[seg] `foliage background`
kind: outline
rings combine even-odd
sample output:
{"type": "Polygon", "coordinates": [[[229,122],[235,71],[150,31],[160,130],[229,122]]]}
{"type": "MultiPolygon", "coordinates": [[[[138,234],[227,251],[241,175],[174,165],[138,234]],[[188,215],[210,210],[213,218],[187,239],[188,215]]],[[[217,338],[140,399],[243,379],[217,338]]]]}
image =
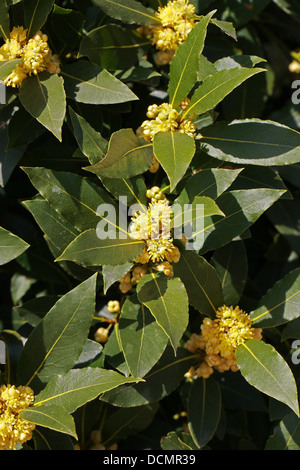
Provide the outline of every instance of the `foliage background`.
{"type": "MultiPolygon", "coordinates": [[[[38,220],[33,212],[34,205],[23,201],[35,201],[35,206],[43,204],[43,195],[51,196],[47,189],[39,185],[39,175],[46,175],[45,169],[79,175],[69,180],[74,193],[80,177],[86,177],[99,186],[99,178],[83,169],[100,159],[88,142],[80,139],[82,126],[89,125],[105,139],[121,129],[137,129],[144,119],[148,105],[165,97],[168,84],[169,65],[157,66],[155,49],[147,47],[147,64],[143,58],[144,49],[123,55],[96,57],[99,74],[102,66],[130,87],[122,92],[129,95],[122,103],[111,103],[108,94],[98,97],[83,88],[79,99],[76,85],[68,79],[68,73],[77,62],[76,55],[86,33],[100,26],[118,24],[92,1],[69,0],[43,3],[51,6],[43,28],[50,38],[52,50],[61,55],[66,65],[65,85],[67,110],[61,136],[59,128],[51,128],[47,115],[42,123],[32,116],[32,106],[25,101],[36,91],[36,83],[30,82],[22,97],[9,90],[9,104],[1,106],[0,153],[0,225],[26,242],[30,246],[21,254],[0,268],[1,295],[0,299],[2,339],[11,351],[12,365],[17,361],[21,348],[19,336],[27,338],[58,299],[90,277],[97,268],[86,267],[70,262],[54,262],[68,241],[54,234],[47,225],[48,215],[38,220]],[[37,296],[43,300],[38,304],[30,304],[37,296]],[[138,98],[131,101],[130,89],[138,98]],[[69,18],[60,8],[69,10],[69,18]],[[57,246],[50,237],[56,237],[57,246]]],[[[296,0],[250,0],[218,1],[193,1],[202,15],[217,9],[216,18],[234,23],[237,33],[237,42],[214,26],[209,25],[203,53],[210,62],[239,54],[261,57],[267,72],[252,77],[229,94],[216,108],[218,120],[251,119],[272,120],[298,132],[300,127],[299,105],[292,104],[292,83],[299,76],[289,70],[293,52],[299,47],[300,9],[296,0]]],[[[118,442],[118,449],[198,449],[197,445],[186,430],[193,413],[200,419],[201,379],[190,397],[190,384],[182,380],[188,366],[184,363],[146,383],[146,390],[140,394],[125,388],[119,400],[118,388],[105,399],[94,399],[71,411],[75,421],[78,439],[82,447],[88,448],[91,429],[101,428],[103,444],[107,447],[118,442]]],[[[244,232],[243,240],[227,244],[228,249],[238,250],[230,268],[233,281],[226,291],[228,298],[249,312],[255,309],[262,296],[280,280],[300,267],[299,199],[300,179],[300,162],[284,166],[247,166],[244,178],[237,179],[230,189],[282,188],[288,190],[244,232]]],[[[293,435],[292,447],[299,449],[299,418],[284,404],[250,386],[240,374],[213,374],[219,388],[211,387],[205,416],[207,420],[206,437],[198,436],[204,447],[219,450],[286,448],[289,437],[293,435]],[[220,414],[216,417],[213,412],[221,399],[220,414]]],[[[75,371],[87,366],[126,373],[126,367],[120,364],[116,340],[108,342],[103,351],[93,340],[99,321],[96,317],[108,316],[107,301],[122,297],[116,284],[103,293],[103,279],[100,273],[97,279],[96,312],[91,311],[89,338],[91,346],[74,366],[75,371]]],[[[300,338],[299,320],[299,301],[296,296],[293,303],[294,319],[286,325],[272,325],[265,330],[265,338],[288,360],[297,380],[299,370],[289,362],[292,340],[300,338]]],[[[33,444],[36,449],[45,447],[45,435],[51,448],[72,449],[75,442],[71,432],[50,429],[42,422],[33,444]]],[[[24,5],[30,9],[30,2],[7,1],[12,21],[16,26],[22,19],[24,5]]],[[[147,162],[144,176],[147,187],[156,184],[166,185],[165,173],[159,172],[154,176],[147,173],[147,162]]],[[[217,270],[219,257],[226,256],[226,252],[212,249],[205,256],[217,270]]],[[[191,307],[189,329],[194,332],[202,318],[196,308],[191,307]]],[[[83,230],[84,212],[75,223],[76,232],[83,230]]],[[[161,359],[168,365],[173,359],[171,347],[161,359]]],[[[26,355],[23,354],[20,377],[26,377],[26,355]]],[[[157,0],[151,0],[142,4],[157,9],[157,0]]],[[[61,82],[53,85],[55,94],[62,93],[61,82]]],[[[217,160],[208,158],[208,167],[218,167],[217,160]]],[[[241,167],[230,162],[224,165],[229,169],[241,167]]],[[[89,198],[88,187],[86,194],[78,192],[79,198],[89,198]]],[[[123,25],[129,33],[136,25],[123,25]]],[[[50,105],[59,112],[61,102],[50,105]]],[[[61,213],[72,210],[66,203],[61,213]]],[[[155,347],[160,335],[152,337],[155,347]]],[[[276,139],[276,128],[269,137],[276,139]]],[[[62,427],[70,424],[61,418],[62,427]]],[[[84,338],[79,335],[79,349],[84,338]]],[[[106,147],[100,138],[98,146],[106,147]]],[[[36,389],[40,393],[41,387],[37,382],[36,389]]],[[[87,61],[91,65],[94,59],[90,57],[87,61]]],[[[118,188],[111,191],[117,196],[118,188]]]]}

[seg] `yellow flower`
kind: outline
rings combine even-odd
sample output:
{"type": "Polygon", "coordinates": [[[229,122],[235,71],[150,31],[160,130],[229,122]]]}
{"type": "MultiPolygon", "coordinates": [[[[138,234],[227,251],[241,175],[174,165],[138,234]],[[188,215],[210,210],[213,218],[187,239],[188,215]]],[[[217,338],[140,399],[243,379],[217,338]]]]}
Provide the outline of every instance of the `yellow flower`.
{"type": "Polygon", "coordinates": [[[178,47],[181,44],[185,41],[189,33],[195,25],[195,6],[191,4],[190,5],[188,0],[175,0],[173,1],[169,1],[166,6],[157,8],[159,9],[155,14],[158,19],[160,20],[161,24],[153,27],[151,30],[151,43],[156,46],[157,49],[164,51],[175,51],[178,47]]]}
{"type": "Polygon", "coordinates": [[[35,75],[46,70],[50,73],[60,73],[60,63],[57,55],[53,55],[48,44],[48,37],[40,31],[37,32],[34,37],[27,41],[27,31],[22,27],[14,27],[10,34],[10,38],[0,47],[0,61],[18,59],[16,58],[21,58],[22,62],[4,81],[5,86],[19,87],[27,76],[35,75]]]}
{"type": "Polygon", "coordinates": [[[217,310],[216,319],[204,318],[201,328],[201,335],[193,334],[185,344],[185,348],[194,353],[198,351],[201,355],[199,364],[190,369],[186,375],[187,379],[195,376],[207,378],[211,374],[214,369],[220,372],[230,370],[234,372],[238,370],[238,367],[235,352],[236,348],[245,341],[249,339],[262,339],[262,330],[259,328],[253,328],[251,322],[249,315],[238,307],[228,307],[224,305],[217,310]]]}
{"type": "Polygon", "coordinates": [[[20,417],[19,412],[27,408],[33,404],[34,398],[34,393],[30,387],[22,386],[16,387],[13,385],[4,385],[0,387],[0,450],[15,449],[18,443],[22,444],[32,438],[32,433],[36,425],[20,417]]]}
{"type": "Polygon", "coordinates": [[[173,132],[177,131],[180,132],[185,133],[193,137],[196,130],[195,124],[190,120],[186,119],[182,120],[181,117],[181,113],[171,107],[173,106],[167,103],[163,103],[160,105],[150,105],[147,110],[146,116],[152,120],[145,120],[141,125],[142,135],[146,141],[152,141],[155,135],[160,132],[166,132],[170,131],[173,132]]]}
{"type": "Polygon", "coordinates": [[[215,320],[205,319],[201,328],[202,329],[202,333],[207,341],[206,350],[208,354],[219,354],[225,358],[230,358],[234,356],[236,348],[246,340],[255,338],[255,330],[251,325],[251,320],[248,314],[243,311],[238,307],[232,307],[223,306],[218,309],[215,320]]]}

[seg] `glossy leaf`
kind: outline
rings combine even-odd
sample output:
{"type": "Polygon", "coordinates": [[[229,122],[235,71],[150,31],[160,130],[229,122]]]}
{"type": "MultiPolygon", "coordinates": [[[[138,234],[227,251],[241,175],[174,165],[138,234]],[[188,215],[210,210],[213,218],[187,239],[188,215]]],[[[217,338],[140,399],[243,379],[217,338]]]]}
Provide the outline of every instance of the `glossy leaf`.
{"type": "Polygon", "coordinates": [[[73,173],[52,170],[45,168],[33,167],[23,168],[23,169],[30,179],[31,183],[56,211],[79,231],[95,228],[101,219],[101,214],[96,210],[103,204],[107,204],[115,206],[110,196],[101,188],[87,179],[73,173]]]}
{"type": "Polygon", "coordinates": [[[30,247],[27,243],[17,236],[1,227],[0,228],[0,265],[3,265],[7,263],[16,258],[26,251],[30,247]]]}
{"type": "Polygon", "coordinates": [[[279,423],[276,427],[273,434],[269,438],[266,443],[265,450],[300,450],[300,419],[294,413],[290,413],[282,420],[279,423]]]}
{"type": "Polygon", "coordinates": [[[257,119],[234,120],[231,123],[219,122],[210,127],[205,128],[201,133],[201,141],[204,145],[209,155],[223,161],[241,164],[251,164],[265,166],[277,165],[277,166],[294,164],[300,162],[300,133],[284,125],[271,121],[264,121],[257,119]]]}
{"type": "Polygon", "coordinates": [[[159,21],[154,15],[154,11],[150,9],[143,6],[140,2],[133,0],[93,0],[93,2],[101,8],[105,13],[114,18],[123,22],[129,23],[144,24],[152,24],[159,23],[159,21]]]}
{"type": "Polygon", "coordinates": [[[127,383],[137,383],[140,379],[133,377],[127,378],[112,370],[107,370],[98,368],[86,367],[88,368],[74,369],[63,375],[59,375],[51,380],[47,385],[36,397],[34,407],[38,410],[39,408],[49,404],[64,407],[70,414],[78,408],[87,402],[92,400],[101,394],[127,383]]]}
{"type": "Polygon", "coordinates": [[[275,283],[273,287],[269,289],[267,293],[263,296],[255,310],[251,312],[250,316],[255,327],[268,328],[283,324],[300,317],[300,269],[298,268],[289,273],[282,279],[275,283]]]}
{"type": "MultiPolygon", "coordinates": [[[[2,81],[9,76],[22,61],[22,59],[12,59],[14,60],[9,60],[1,61],[0,64],[0,80],[2,81]]],[[[0,29],[1,31],[1,26],[0,29]]]]}
{"type": "Polygon", "coordinates": [[[86,341],[93,316],[95,312],[95,292],[96,274],[95,274],[60,298],[33,331],[28,339],[24,348],[19,362],[18,375],[18,379],[19,383],[31,385],[35,390],[40,390],[41,386],[50,381],[54,375],[65,373],[72,368],[80,354],[86,341]],[[43,331],[48,331],[47,336],[43,335],[43,331]],[[65,352],[61,354],[62,349],[65,352]]]}
{"type": "Polygon", "coordinates": [[[157,159],[162,166],[166,173],[170,182],[170,189],[173,190],[184,175],[195,153],[195,143],[194,138],[182,133],[169,131],[171,132],[160,132],[154,136],[153,143],[153,147],[154,153],[157,159]]]}
{"type": "Polygon", "coordinates": [[[39,407],[30,407],[26,409],[20,411],[20,417],[39,426],[45,427],[62,433],[70,435],[76,439],[77,437],[74,420],[72,416],[66,411],[64,407],[56,405],[50,404],[52,405],[47,404],[39,407]]]}
{"type": "Polygon", "coordinates": [[[150,274],[146,274],[139,282],[137,286],[137,293],[139,301],[149,309],[158,324],[163,330],[169,338],[175,352],[187,326],[189,317],[188,306],[188,297],[184,286],[180,279],[175,277],[168,279],[164,274],[151,272],[150,274]]]}
{"type": "Polygon", "coordinates": [[[148,40],[146,38],[137,36],[135,33],[113,24],[108,24],[92,30],[85,36],[80,45],[79,56],[87,56],[91,62],[111,71],[124,69],[127,70],[132,66],[137,65],[138,61],[138,54],[142,47],[150,45],[148,40]]]}
{"type": "Polygon", "coordinates": [[[19,94],[20,100],[25,109],[47,129],[55,135],[60,142],[62,139],[62,130],[66,109],[66,99],[64,87],[64,82],[63,78],[55,74],[49,74],[48,72],[44,72],[39,75],[28,77],[23,81],[19,94]]]}
{"type": "Polygon", "coordinates": [[[91,164],[96,163],[104,157],[106,153],[108,144],[106,140],[102,137],[100,133],[95,130],[83,117],[79,115],[70,107],[69,108],[70,115],[73,127],[74,135],[81,150],[83,154],[87,156],[91,164]]]}
{"type": "Polygon", "coordinates": [[[218,105],[229,93],[246,80],[258,73],[266,70],[257,68],[251,69],[239,67],[235,69],[217,71],[216,73],[207,77],[194,92],[187,108],[183,114],[183,117],[195,114],[203,114],[218,105]]]}
{"type": "Polygon", "coordinates": [[[218,276],[214,268],[202,257],[192,250],[181,251],[181,256],[179,262],[173,265],[175,275],[179,276],[185,286],[188,296],[190,304],[200,312],[206,316],[214,318],[218,307],[222,306],[224,301],[220,278],[218,276]]]}
{"type": "Polygon", "coordinates": [[[193,438],[199,447],[203,447],[207,444],[214,434],[217,428],[221,414],[221,392],[218,384],[212,376],[208,379],[198,378],[192,385],[189,396],[188,403],[188,423],[189,429],[193,438]]]}
{"type": "Polygon", "coordinates": [[[253,190],[246,190],[225,192],[221,196],[217,198],[216,202],[218,206],[224,213],[226,217],[214,216],[206,219],[204,227],[200,233],[195,232],[194,237],[203,235],[203,246],[201,249],[201,254],[226,244],[231,241],[237,236],[241,234],[253,224],[284,192],[279,190],[261,189],[255,189],[253,190]]]}
{"type": "Polygon", "coordinates": [[[197,25],[192,30],[185,41],[178,48],[172,61],[170,67],[168,91],[169,95],[169,102],[173,108],[177,108],[193,87],[197,80],[197,75],[199,67],[199,57],[203,50],[208,25],[211,18],[215,11],[213,11],[201,19],[197,25]]]}
{"type": "Polygon", "coordinates": [[[10,30],[10,21],[7,4],[6,1],[5,2],[1,2],[0,9],[0,36],[5,40],[9,38],[10,30]]]}
{"type": "Polygon", "coordinates": [[[122,233],[122,238],[119,238],[117,233],[116,238],[111,238],[102,239],[98,237],[96,230],[90,229],[80,234],[64,251],[56,261],[69,260],[87,266],[96,266],[107,265],[114,266],[132,261],[142,254],[145,245],[144,241],[132,239],[124,233],[122,233]]]}
{"type": "Polygon", "coordinates": [[[122,175],[123,178],[129,178],[143,173],[149,169],[152,164],[153,156],[153,152],[152,145],[148,143],[143,139],[136,136],[132,129],[122,129],[112,134],[109,143],[108,151],[103,159],[97,163],[84,169],[97,175],[109,178],[118,178],[122,175]]]}
{"type": "Polygon", "coordinates": [[[294,377],[288,365],[280,354],[276,351],[274,347],[260,340],[248,340],[236,349],[237,363],[240,369],[241,373],[250,384],[267,395],[287,405],[299,416],[299,407],[298,402],[297,389],[294,377]]]}
{"type": "Polygon", "coordinates": [[[184,374],[188,371],[195,359],[195,355],[191,355],[185,348],[178,348],[176,355],[174,357],[174,350],[168,345],[161,358],[145,377],[143,377],[144,381],[137,384],[120,386],[119,388],[103,394],[102,400],[115,406],[126,407],[139,406],[156,402],[167,396],[179,386],[182,382],[184,374]]]}
{"type": "Polygon", "coordinates": [[[27,34],[28,38],[32,38],[37,31],[43,26],[46,21],[49,14],[52,9],[55,0],[24,0],[24,14],[25,26],[28,30],[27,34]]]}
{"type": "Polygon", "coordinates": [[[140,377],[144,377],[160,358],[168,342],[168,337],[156,322],[149,310],[139,302],[135,294],[126,299],[123,305],[121,315],[119,321],[119,331],[122,348],[128,368],[133,376],[140,377]]]}
{"type": "Polygon", "coordinates": [[[169,451],[173,450],[178,451],[184,451],[199,450],[190,434],[183,432],[176,432],[172,431],[165,436],[161,438],[160,445],[161,443],[161,448],[165,451],[169,451]]]}
{"type": "Polygon", "coordinates": [[[124,84],[107,71],[96,65],[84,60],[80,60],[70,65],[63,67],[61,73],[64,78],[65,90],[68,97],[78,102],[88,104],[114,104],[137,100],[137,96],[124,84]]]}
{"type": "Polygon", "coordinates": [[[214,199],[214,200],[222,194],[225,190],[229,188],[242,171],[243,169],[231,170],[220,168],[214,168],[210,169],[205,169],[197,173],[189,178],[182,191],[175,202],[182,204],[188,204],[192,202],[196,196],[205,196],[214,199]]]}
{"type": "Polygon", "coordinates": [[[104,284],[104,293],[106,294],[107,290],[117,281],[118,281],[133,267],[133,263],[132,262],[128,262],[120,265],[111,266],[107,265],[103,265],[102,272],[104,284]]]}

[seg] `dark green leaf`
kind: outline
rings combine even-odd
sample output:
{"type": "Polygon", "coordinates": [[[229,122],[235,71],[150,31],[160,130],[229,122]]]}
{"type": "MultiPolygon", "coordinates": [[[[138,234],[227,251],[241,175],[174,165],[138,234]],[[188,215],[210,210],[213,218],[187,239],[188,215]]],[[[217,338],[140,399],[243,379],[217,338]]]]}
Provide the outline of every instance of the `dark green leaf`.
{"type": "Polygon", "coordinates": [[[62,139],[62,127],[64,120],[66,109],[66,98],[64,88],[64,82],[63,78],[55,74],[50,74],[47,72],[43,72],[40,74],[35,76],[27,77],[22,83],[19,96],[21,102],[25,109],[47,129],[55,135],[60,142],[62,139]]]}
{"type": "Polygon", "coordinates": [[[25,26],[28,30],[27,34],[28,38],[32,38],[45,23],[49,14],[52,9],[55,0],[24,0],[23,5],[24,3],[24,12],[25,26]]]}
{"type": "Polygon", "coordinates": [[[146,274],[139,282],[137,286],[137,292],[138,298],[151,312],[157,322],[169,338],[175,352],[187,326],[189,317],[188,304],[188,297],[184,286],[180,279],[175,277],[168,279],[164,274],[151,272],[150,274],[146,274]]]}
{"type": "Polygon", "coordinates": [[[300,419],[294,413],[290,413],[277,425],[272,436],[270,436],[266,443],[265,450],[300,450],[300,419]]]}
{"type": "Polygon", "coordinates": [[[190,391],[188,403],[188,421],[189,429],[193,438],[199,447],[203,447],[207,444],[214,434],[217,428],[220,419],[221,411],[221,392],[218,384],[212,376],[209,379],[199,378],[193,383],[190,391]]]}
{"type": "Polygon", "coordinates": [[[257,119],[247,119],[245,120],[236,120],[230,123],[220,122],[208,127],[201,132],[201,143],[203,143],[209,155],[218,159],[230,162],[242,164],[250,164],[266,166],[277,165],[277,166],[294,164],[300,162],[300,133],[288,127],[272,121],[264,121],[257,119]]]}
{"type": "Polygon", "coordinates": [[[50,381],[55,375],[65,373],[72,368],[79,356],[86,341],[93,316],[95,313],[95,292],[96,274],[91,277],[60,298],[33,331],[27,341],[22,353],[19,364],[18,375],[18,379],[19,383],[31,385],[35,390],[40,389],[42,385],[50,381]],[[44,330],[48,332],[46,336],[43,334],[44,330]]]}
{"type": "Polygon", "coordinates": [[[202,257],[192,250],[187,250],[182,252],[179,262],[173,265],[175,275],[179,276],[184,284],[187,291],[190,304],[204,315],[214,318],[218,307],[222,306],[224,302],[220,278],[218,276],[214,268],[202,257]]]}
{"type": "Polygon", "coordinates": [[[267,328],[272,327],[286,323],[299,317],[300,315],[300,267],[287,274],[284,278],[280,280],[271,288],[268,291],[259,302],[257,308],[251,312],[250,317],[255,327],[267,328]]]}
{"type": "Polygon", "coordinates": [[[105,13],[114,18],[121,21],[126,23],[147,24],[152,24],[159,23],[159,21],[154,15],[154,10],[144,7],[140,2],[133,0],[93,0],[93,2],[101,8],[105,13]]]}
{"type": "Polygon", "coordinates": [[[237,362],[242,374],[250,384],[262,392],[286,404],[299,416],[299,407],[298,402],[297,389],[294,377],[288,365],[280,354],[276,351],[274,347],[260,340],[247,340],[237,348],[236,352],[237,362]]]}
{"type": "Polygon", "coordinates": [[[45,427],[59,432],[73,436],[75,439],[77,438],[74,420],[70,414],[61,406],[50,404],[38,406],[36,407],[34,406],[20,411],[20,417],[39,426],[45,427]]]}
{"type": "Polygon", "coordinates": [[[84,16],[79,12],[71,9],[67,9],[54,5],[53,15],[51,16],[53,28],[56,34],[62,42],[74,46],[79,43],[83,36],[82,33],[82,29],[84,22],[84,16]]]}
{"type": "Polygon", "coordinates": [[[16,258],[23,253],[29,248],[28,244],[20,238],[8,231],[1,227],[0,228],[0,265],[5,264],[16,258]]]}

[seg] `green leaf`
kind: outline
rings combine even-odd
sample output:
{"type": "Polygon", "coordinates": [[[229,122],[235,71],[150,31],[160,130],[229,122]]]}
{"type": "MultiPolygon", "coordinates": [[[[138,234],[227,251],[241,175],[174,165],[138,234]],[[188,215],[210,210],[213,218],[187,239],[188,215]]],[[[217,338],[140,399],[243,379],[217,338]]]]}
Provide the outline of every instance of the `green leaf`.
{"type": "Polygon", "coordinates": [[[16,258],[23,253],[30,247],[27,243],[17,236],[1,227],[0,228],[0,265],[3,265],[7,263],[16,258]]]}
{"type": "Polygon", "coordinates": [[[196,196],[205,196],[214,199],[214,200],[230,187],[234,180],[238,177],[242,170],[242,169],[231,170],[220,168],[214,168],[205,170],[203,170],[190,177],[187,181],[181,193],[175,201],[176,203],[185,204],[190,204],[196,196]]]}
{"type": "Polygon", "coordinates": [[[190,434],[183,432],[179,432],[171,431],[165,436],[161,438],[160,444],[162,449],[166,451],[170,450],[183,451],[199,450],[190,434]]]}
{"type": "Polygon", "coordinates": [[[235,120],[230,123],[224,122],[217,123],[202,130],[201,141],[209,155],[223,161],[241,164],[250,164],[262,166],[280,165],[291,165],[300,161],[300,133],[284,125],[271,121],[265,121],[257,119],[247,119],[243,120],[235,120]]]}
{"type": "Polygon", "coordinates": [[[297,268],[289,273],[282,279],[276,282],[274,286],[263,296],[255,310],[251,312],[250,317],[255,327],[268,328],[280,325],[300,317],[300,268],[297,268]]]}
{"type": "Polygon", "coordinates": [[[243,241],[239,240],[240,241],[234,241],[215,251],[210,261],[214,267],[221,281],[224,298],[224,303],[227,305],[237,305],[243,293],[247,278],[248,268],[247,255],[243,241]]]}
{"type": "Polygon", "coordinates": [[[200,20],[200,21],[191,31],[186,40],[178,48],[172,60],[170,67],[168,91],[169,97],[169,101],[173,108],[177,108],[193,87],[197,81],[197,75],[199,67],[199,59],[204,47],[204,43],[207,31],[207,27],[212,16],[216,10],[214,10],[200,20]]]}
{"type": "Polygon", "coordinates": [[[55,33],[62,42],[70,45],[74,47],[76,45],[80,42],[83,36],[82,33],[82,29],[85,19],[83,15],[79,12],[71,9],[67,9],[54,5],[53,12],[51,16],[52,24],[55,33]]]}
{"type": "Polygon", "coordinates": [[[169,131],[171,132],[160,132],[154,136],[153,143],[153,148],[155,156],[165,171],[170,181],[170,190],[173,190],[184,175],[195,153],[195,139],[183,133],[169,131]]]}
{"type": "Polygon", "coordinates": [[[188,424],[192,437],[199,447],[204,447],[213,436],[217,428],[221,414],[221,392],[218,384],[212,376],[209,379],[199,378],[192,384],[188,400],[188,424]]]}
{"type": "Polygon", "coordinates": [[[130,263],[126,263],[119,265],[114,266],[104,265],[102,269],[102,272],[104,284],[104,294],[106,294],[108,289],[116,282],[120,280],[127,272],[129,272],[133,265],[133,262],[128,262],[130,263]]]}
{"type": "Polygon", "coordinates": [[[48,382],[56,375],[65,373],[73,367],[81,352],[86,341],[93,316],[95,313],[95,289],[97,273],[60,298],[32,332],[25,345],[19,362],[18,377],[19,383],[26,384],[32,386],[35,391],[48,382]],[[42,332],[47,331],[47,336],[42,332]]]}
{"type": "Polygon", "coordinates": [[[109,178],[120,178],[121,175],[124,178],[129,178],[143,173],[149,169],[152,164],[153,158],[153,153],[152,144],[146,142],[143,138],[137,137],[133,130],[128,128],[119,130],[113,133],[110,139],[107,154],[102,160],[92,166],[86,167],[84,169],[100,176],[103,176],[109,178]]]}
{"type": "Polygon", "coordinates": [[[63,67],[61,73],[64,78],[65,90],[68,97],[78,102],[88,104],[114,104],[137,100],[138,98],[128,87],[106,70],[96,65],[84,60],[80,60],[73,63],[73,64],[63,67]]]}
{"type": "MultiPolygon", "coordinates": [[[[14,60],[9,60],[0,62],[0,80],[2,81],[10,75],[16,68],[16,67],[22,63],[22,59],[12,59],[14,60]]],[[[1,31],[1,27],[0,29],[1,31]]]]}
{"type": "Polygon", "coordinates": [[[106,140],[102,137],[100,133],[95,130],[83,117],[74,112],[70,106],[69,109],[70,115],[73,127],[74,135],[81,150],[83,154],[87,156],[91,164],[96,163],[104,157],[106,153],[108,144],[106,140]]]}
{"type": "Polygon", "coordinates": [[[119,320],[119,333],[122,345],[122,350],[129,369],[132,375],[138,377],[144,377],[160,358],[168,342],[168,338],[161,328],[156,322],[149,310],[139,302],[135,294],[126,299],[122,307],[122,311],[119,320]]]}
{"type": "Polygon", "coordinates": [[[179,262],[173,265],[175,275],[180,277],[185,286],[189,299],[189,303],[201,313],[212,318],[214,318],[218,308],[224,304],[224,300],[222,291],[221,282],[214,268],[202,257],[192,250],[181,251],[181,256],[179,262]]]}
{"type": "Polygon", "coordinates": [[[35,140],[46,131],[44,127],[22,107],[20,107],[19,110],[14,113],[9,123],[8,130],[8,140],[6,150],[8,151],[14,149],[18,150],[20,152],[24,153],[24,146],[34,141],[35,140]]]}
{"type": "Polygon", "coordinates": [[[23,4],[24,6],[24,13],[25,27],[28,28],[27,37],[32,38],[37,32],[45,23],[54,3],[54,0],[24,0],[23,4]]]}
{"type": "Polygon", "coordinates": [[[26,322],[35,327],[48,312],[59,299],[59,296],[55,295],[47,295],[45,296],[37,297],[27,301],[18,306],[14,307],[14,311],[18,313],[26,322]]]}
{"type": "Polygon", "coordinates": [[[299,409],[297,393],[297,389],[294,377],[288,365],[274,347],[260,340],[247,340],[236,349],[237,362],[240,369],[241,373],[250,384],[262,392],[287,405],[299,416],[299,409]]]}
{"type": "Polygon", "coordinates": [[[99,6],[105,13],[114,18],[123,22],[131,24],[151,24],[160,23],[154,14],[154,12],[152,9],[144,7],[140,2],[133,0],[93,0],[94,4],[99,6]]]}
{"type": "Polygon", "coordinates": [[[236,40],[237,40],[237,37],[236,30],[232,23],[231,22],[219,20],[213,18],[209,21],[223,31],[226,34],[230,37],[236,40]]]}
{"type": "Polygon", "coordinates": [[[204,228],[198,233],[194,233],[194,238],[203,236],[203,245],[200,251],[202,253],[213,250],[225,245],[239,235],[240,235],[254,223],[276,200],[284,194],[284,191],[268,189],[254,189],[252,190],[246,190],[225,192],[221,196],[217,198],[216,202],[221,211],[225,214],[225,217],[216,216],[208,217],[205,221],[204,228]]]}
{"type": "Polygon", "coordinates": [[[141,210],[145,211],[148,205],[148,201],[146,195],[147,188],[144,179],[143,175],[137,175],[137,176],[125,179],[126,178],[113,178],[105,177],[101,176],[101,180],[105,188],[112,194],[114,198],[120,201],[123,199],[125,204],[125,197],[127,198],[126,203],[129,207],[133,205],[139,205],[141,210]]]}
{"type": "Polygon", "coordinates": [[[10,32],[10,21],[7,4],[6,1],[2,1],[0,5],[0,37],[1,37],[5,40],[9,38],[10,32]]]}
{"type": "Polygon", "coordinates": [[[156,402],[162,399],[178,388],[183,380],[185,374],[189,369],[194,361],[196,356],[191,354],[184,348],[178,348],[175,358],[174,352],[171,346],[167,346],[162,356],[158,362],[144,378],[144,382],[132,385],[125,385],[104,394],[101,399],[104,401],[120,407],[130,407],[143,405],[156,402]]]}
{"type": "Polygon", "coordinates": [[[74,227],[78,230],[81,231],[97,227],[101,216],[97,211],[98,207],[103,204],[114,205],[113,200],[104,190],[93,183],[77,174],[57,171],[36,167],[22,168],[30,179],[31,183],[56,211],[74,227]]]}
{"type": "Polygon", "coordinates": [[[274,432],[268,439],[265,446],[265,450],[300,450],[300,420],[294,413],[290,413],[282,420],[279,423],[275,428],[274,432]]]}
{"type": "Polygon", "coordinates": [[[50,450],[74,450],[74,446],[72,438],[68,435],[49,429],[45,428],[38,428],[33,431],[33,436],[34,446],[35,450],[40,451],[45,450],[49,451],[50,450]]]}
{"type": "Polygon", "coordinates": [[[47,72],[43,72],[40,74],[35,76],[27,77],[22,83],[19,94],[20,100],[25,109],[47,129],[54,134],[56,138],[60,141],[62,140],[62,127],[64,120],[66,109],[66,98],[64,88],[64,79],[55,74],[50,74],[47,72]]]}
{"type": "Polygon", "coordinates": [[[139,382],[141,379],[133,377],[126,377],[112,370],[107,370],[99,368],[85,367],[87,368],[75,369],[71,370],[64,375],[59,375],[53,378],[41,392],[35,397],[34,408],[39,409],[41,407],[49,404],[64,407],[69,413],[73,413],[77,408],[94,399],[101,394],[125,384],[139,382]]]}
{"type": "Polygon", "coordinates": [[[193,94],[189,105],[183,114],[183,118],[193,114],[203,114],[212,109],[224,99],[229,93],[246,80],[258,73],[265,71],[265,69],[256,68],[252,69],[240,67],[235,68],[237,69],[223,70],[219,71],[205,78],[202,84],[200,84],[193,94]]]}
{"type": "Polygon", "coordinates": [[[97,234],[97,230],[91,229],[80,234],[65,250],[56,261],[60,261],[64,260],[73,261],[80,264],[88,266],[96,266],[107,265],[114,266],[132,261],[142,254],[145,245],[144,241],[132,239],[128,235],[126,238],[126,233],[122,233],[122,238],[116,235],[116,238],[111,238],[101,239],[97,234]]]}
{"type": "Polygon", "coordinates": [[[132,32],[117,25],[109,24],[92,30],[85,36],[80,45],[79,53],[79,57],[87,56],[89,60],[105,69],[114,71],[117,70],[119,71],[124,69],[127,70],[132,66],[136,65],[138,61],[138,55],[142,47],[150,45],[149,41],[142,37],[137,36],[133,30],[132,32]]]}
{"type": "Polygon", "coordinates": [[[39,407],[32,406],[20,411],[20,417],[39,426],[45,427],[62,433],[70,435],[77,439],[75,424],[72,416],[61,406],[47,404],[39,407]]]}
{"type": "Polygon", "coordinates": [[[45,199],[32,199],[34,200],[23,201],[23,205],[31,212],[35,220],[47,237],[61,253],[79,234],[79,232],[53,208],[50,205],[45,199]]]}
{"type": "Polygon", "coordinates": [[[175,352],[187,326],[189,317],[188,304],[188,297],[184,286],[179,278],[174,278],[168,279],[164,274],[151,272],[150,274],[146,274],[139,282],[137,286],[137,293],[139,301],[148,308],[156,320],[158,324],[163,330],[169,338],[175,352]]]}

